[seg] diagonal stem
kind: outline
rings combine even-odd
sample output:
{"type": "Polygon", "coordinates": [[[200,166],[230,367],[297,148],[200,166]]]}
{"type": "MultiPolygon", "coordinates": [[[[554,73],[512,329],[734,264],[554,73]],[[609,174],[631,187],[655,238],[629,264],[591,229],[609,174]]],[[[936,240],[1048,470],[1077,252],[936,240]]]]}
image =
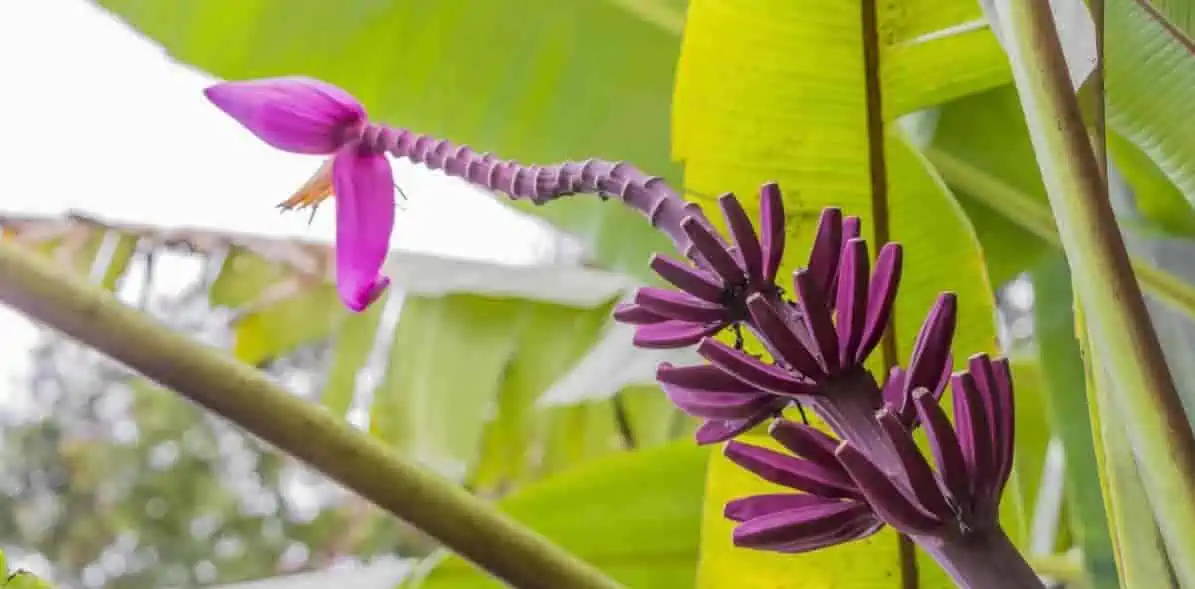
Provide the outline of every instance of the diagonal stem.
{"type": "MultiPolygon", "coordinates": [[[[947,183],[963,190],[971,199],[1034,235],[1053,247],[1061,249],[1061,242],[1049,206],[974,165],[951,153],[933,147],[925,149],[924,154],[947,183]]],[[[1181,279],[1141,259],[1132,257],[1131,261],[1137,281],[1154,297],[1195,320],[1195,289],[1181,279]]]]}
{"type": "Polygon", "coordinates": [[[1195,552],[1195,484],[1195,441],[1147,310],[1108,197],[1107,188],[1085,132],[1078,105],[1073,95],[1050,3],[1000,0],[991,20],[1001,27],[1032,140],[1066,257],[1072,269],[1082,315],[1086,319],[1094,354],[1113,386],[1115,408],[1122,417],[1158,524],[1173,558],[1176,573],[1183,583],[1195,586],[1195,562],[1185,556],[1195,552]]]}
{"type": "Polygon", "coordinates": [[[208,346],[196,343],[144,314],[123,305],[101,288],[79,281],[15,245],[0,241],[0,301],[36,320],[97,349],[311,465],[371,501],[412,524],[494,576],[515,587],[544,589],[575,588],[612,589],[621,585],[449,481],[428,472],[376,440],[337,419],[321,408],[294,396],[272,383],[265,375],[208,346]]]}

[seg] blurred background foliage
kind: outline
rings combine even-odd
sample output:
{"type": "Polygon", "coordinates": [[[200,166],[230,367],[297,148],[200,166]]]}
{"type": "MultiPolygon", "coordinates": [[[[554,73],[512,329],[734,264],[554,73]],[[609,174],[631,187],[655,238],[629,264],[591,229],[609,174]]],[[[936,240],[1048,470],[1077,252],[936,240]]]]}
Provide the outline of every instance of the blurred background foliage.
{"type": "MultiPolygon", "coordinates": [[[[902,355],[936,291],[960,291],[964,321],[955,356],[997,351],[1012,355],[1018,367],[1018,459],[1006,516],[1037,567],[1068,587],[1116,587],[1124,580],[1113,562],[1113,536],[1145,538],[1123,557],[1164,576],[1169,563],[1132,467],[1108,483],[1115,456],[1100,458],[1119,433],[1115,420],[1090,418],[1087,375],[1075,340],[1070,283],[1005,56],[975,0],[879,2],[878,39],[889,174],[889,217],[876,217],[866,173],[869,150],[858,3],[793,0],[601,0],[551,3],[268,0],[98,1],[185,63],[229,80],[299,73],[330,80],[360,97],[376,119],[534,163],[594,157],[622,159],[679,184],[699,203],[730,189],[747,196],[766,180],[781,180],[790,217],[789,271],[802,262],[816,211],[837,204],[906,244],[909,259],[897,319],[902,355]],[[1110,531],[1105,504],[1110,483],[1131,500],[1110,531]]],[[[793,559],[732,550],[717,505],[760,484],[729,473],[715,452],[703,500],[706,454],[666,443],[689,436],[693,423],[673,410],[650,381],[654,364],[665,357],[630,350],[628,332],[608,322],[610,305],[651,276],[644,262],[669,244],[630,211],[585,196],[541,208],[513,204],[581,240],[585,262],[528,269],[492,268],[396,253],[394,298],[359,316],[342,311],[327,280],[327,248],[241,236],[190,234],[77,219],[7,219],[4,231],[116,289],[141,281],[128,300],[276,375],[295,390],[489,498],[636,587],[828,587],[899,572],[890,537],[793,559]],[[198,265],[196,284],[184,293],[154,293],[151,259],[181,250],[198,265]],[[656,558],[645,568],[602,549],[611,546],[656,558]]],[[[40,419],[5,425],[0,542],[41,554],[67,586],[148,587],[207,584],[325,567],[342,559],[439,554],[428,542],[224,425],[65,342],[47,336],[30,383],[40,419]]],[[[1191,1],[1106,0],[1106,97],[1113,192],[1143,288],[1190,413],[1195,394],[1188,361],[1194,341],[1195,66],[1191,1]]],[[[1054,2],[1076,88],[1083,93],[1095,60],[1090,18],[1082,1],[1054,2]]],[[[427,586],[479,586],[467,568],[451,558],[431,571],[427,586]]],[[[932,564],[925,563],[921,587],[943,586],[932,564]]]]}

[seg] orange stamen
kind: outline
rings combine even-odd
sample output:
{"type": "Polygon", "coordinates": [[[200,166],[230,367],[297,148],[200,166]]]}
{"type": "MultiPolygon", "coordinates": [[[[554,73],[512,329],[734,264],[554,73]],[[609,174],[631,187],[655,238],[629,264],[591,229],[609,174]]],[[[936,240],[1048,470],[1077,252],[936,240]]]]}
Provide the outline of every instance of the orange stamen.
{"type": "Polygon", "coordinates": [[[291,197],[279,204],[278,208],[289,211],[290,210],[309,208],[315,208],[324,201],[333,196],[332,173],[332,158],[328,158],[319,168],[291,197]]]}

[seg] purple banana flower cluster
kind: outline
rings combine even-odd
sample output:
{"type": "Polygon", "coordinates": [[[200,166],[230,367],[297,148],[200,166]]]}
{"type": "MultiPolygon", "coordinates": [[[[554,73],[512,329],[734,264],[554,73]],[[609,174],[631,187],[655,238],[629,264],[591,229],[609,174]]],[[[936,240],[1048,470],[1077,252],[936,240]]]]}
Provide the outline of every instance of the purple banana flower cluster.
{"type": "Polygon", "coordinates": [[[957,320],[957,301],[952,292],[940,295],[923,323],[905,367],[891,367],[881,385],[865,365],[889,329],[902,274],[902,249],[898,243],[881,244],[873,262],[858,219],[831,207],[822,212],[808,262],[793,274],[790,292],[777,283],[787,235],[780,187],[768,183],[760,189],[759,223],[754,224],[735,195],[721,196],[718,205],[729,229],[729,240],[716,231],[697,205],[685,201],[664,182],[625,164],[593,160],[529,167],[423,135],[367,121],[364,108],[345,91],[317,80],[294,77],[220,84],[207,90],[208,98],[260,138],[277,148],[298,153],[332,155],[303,190],[283,206],[314,206],[335,193],[337,201],[337,283],[344,305],[357,312],[367,307],[389,283],[380,273],[393,224],[394,186],[387,154],[413,161],[492,190],[541,204],[579,192],[620,199],[670,236],[686,261],[656,255],[650,265],[672,288],[643,287],[632,302],[615,309],[615,319],[635,326],[634,343],[641,348],[664,349],[694,346],[706,363],[694,366],[660,365],[656,376],[670,399],[683,411],[704,421],[695,435],[699,444],[724,443],[728,459],[790,492],[739,498],[725,506],[725,516],[738,524],[732,536],[737,546],[788,553],[804,552],[863,538],[888,525],[910,536],[965,586],[1033,587],[1041,584],[998,526],[998,505],[1011,471],[1014,438],[1012,381],[1007,360],[971,356],[966,370],[953,372],[952,342],[957,320]],[[797,401],[813,406],[833,431],[827,432],[784,418],[783,411],[797,401]],[[729,328],[749,331],[767,352],[767,360],[714,338],[729,328]],[[783,452],[735,441],[736,437],[763,424],[783,452]],[[933,465],[913,441],[915,429],[925,429],[933,465]],[[940,405],[948,385],[952,390],[953,424],[940,405]]]}
{"type": "Polygon", "coordinates": [[[728,443],[725,455],[737,464],[771,482],[795,490],[791,493],[760,495],[737,500],[726,505],[725,516],[741,524],[734,531],[734,542],[740,546],[786,552],[802,552],[865,537],[887,524],[913,537],[961,537],[996,525],[999,500],[1011,472],[1012,389],[1007,362],[980,355],[971,358],[969,370],[952,375],[954,427],[929,389],[917,388],[911,398],[915,414],[927,431],[936,471],[915,444],[908,418],[901,417],[899,409],[887,403],[874,416],[890,453],[869,453],[857,444],[835,438],[808,425],[780,419],[773,422],[769,435],[792,455],[735,441],[728,443]]]}
{"type": "Polygon", "coordinates": [[[699,223],[683,224],[705,263],[692,266],[657,256],[652,263],[658,273],[681,291],[645,287],[615,317],[637,326],[636,343],[649,348],[694,346],[708,364],[680,367],[663,363],[656,376],[671,400],[686,413],[706,420],[696,433],[698,444],[725,442],[771,419],[770,436],[792,455],[731,440],[725,449],[728,458],[766,480],[793,489],[795,493],[744,498],[726,505],[725,516],[739,523],[733,538],[739,546],[787,552],[802,552],[869,536],[886,524],[912,536],[968,533],[995,525],[1000,496],[1011,470],[1013,432],[1011,379],[1006,361],[972,357],[968,370],[952,374],[951,346],[958,313],[955,294],[941,294],[919,331],[907,369],[893,367],[881,387],[864,366],[888,328],[901,277],[902,249],[893,242],[880,247],[873,270],[859,220],[830,207],[822,213],[808,263],[793,274],[791,302],[774,283],[783,249],[783,203],[775,184],[761,190],[761,234],[756,232],[732,194],[719,199],[733,239],[728,243],[699,223]],[[720,330],[737,321],[747,325],[770,355],[770,362],[713,338],[720,330]],[[795,401],[813,404],[838,437],[782,418],[782,410],[795,401]],[[912,431],[925,427],[937,469],[932,468],[913,442],[912,431]],[[948,382],[954,387],[954,427],[939,405],[948,382]]]}

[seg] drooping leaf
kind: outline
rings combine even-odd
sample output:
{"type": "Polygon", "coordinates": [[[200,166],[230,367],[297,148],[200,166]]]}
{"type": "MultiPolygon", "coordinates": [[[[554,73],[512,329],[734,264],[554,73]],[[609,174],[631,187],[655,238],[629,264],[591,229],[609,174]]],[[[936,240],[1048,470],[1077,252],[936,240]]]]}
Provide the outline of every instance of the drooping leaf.
{"type": "Polygon", "coordinates": [[[538,474],[543,475],[566,470],[592,459],[628,449],[615,419],[614,407],[610,400],[585,402],[577,405],[558,408],[547,415],[545,426],[546,430],[543,457],[539,465],[538,474]]]}
{"type": "Polygon", "coordinates": [[[1052,429],[1061,441],[1066,452],[1065,473],[1065,487],[1070,517],[1071,533],[1080,549],[1088,579],[1096,589],[1118,587],[1116,560],[1105,511],[1105,500],[1093,434],[1084,368],[1076,338],[1069,270],[1061,254],[1055,254],[1033,272],[1035,333],[1052,429]]]}
{"type": "Polygon", "coordinates": [[[1015,478],[1005,494],[1018,493],[1018,501],[1025,512],[1031,512],[1038,499],[1046,453],[1051,433],[1046,407],[1045,386],[1041,365],[1036,358],[1016,358],[1011,363],[1014,381],[1016,405],[1015,409],[1016,427],[1014,463],[1015,478]]]}
{"type": "Polygon", "coordinates": [[[324,406],[335,415],[344,416],[351,406],[356,390],[357,378],[375,344],[376,333],[385,305],[380,301],[362,313],[345,313],[336,331],[333,357],[320,398],[324,406]]]}
{"type": "MultiPolygon", "coordinates": [[[[600,459],[529,486],[497,503],[502,510],[570,552],[602,569],[627,587],[660,588],[693,587],[696,568],[705,465],[710,451],[685,441],[654,449],[622,454],[600,459]]],[[[441,564],[420,586],[424,589],[477,588],[501,586],[455,557],[441,564]]]]}
{"type": "Polygon", "coordinates": [[[3,222],[0,238],[15,239],[99,284],[109,290],[114,290],[119,280],[126,272],[136,251],[138,236],[86,220],[65,219],[61,220],[3,222]]]}
{"type": "Polygon", "coordinates": [[[243,362],[255,364],[289,353],[300,346],[326,337],[349,314],[339,302],[334,287],[320,275],[304,275],[285,265],[268,261],[244,248],[232,247],[226,256],[220,271],[209,290],[210,304],[244,311],[234,327],[234,356],[243,362]]]}
{"type": "Polygon", "coordinates": [[[690,439],[697,423],[694,419],[687,416],[677,410],[661,389],[655,385],[641,385],[628,387],[619,392],[619,401],[626,412],[628,424],[636,446],[640,448],[651,447],[679,437],[690,439]]]}
{"type": "Polygon", "coordinates": [[[391,344],[389,365],[371,406],[371,432],[446,474],[466,481],[478,491],[498,491],[553,471],[572,466],[609,451],[621,449],[615,414],[609,401],[568,407],[540,407],[534,403],[597,339],[608,318],[610,303],[586,309],[518,299],[458,294],[441,297],[407,297],[391,344]]]}
{"type": "Polygon", "coordinates": [[[536,407],[535,400],[576,362],[596,340],[602,327],[608,322],[611,304],[601,305],[593,309],[578,309],[556,305],[530,304],[519,333],[516,350],[503,374],[496,400],[498,414],[485,426],[479,458],[470,487],[481,492],[499,485],[511,485],[535,471],[535,459],[541,454],[554,408],[536,407]]]}
{"type": "Polygon", "coordinates": [[[348,313],[340,302],[332,286],[324,283],[296,287],[296,293],[261,309],[249,313],[238,320],[235,327],[234,357],[244,362],[254,364],[286,354],[305,344],[324,338],[346,319],[348,313]]]}
{"type": "MultiPolygon", "coordinates": [[[[97,1],[161,44],[172,57],[223,78],[236,79],[302,74],[328,80],[359,97],[376,120],[469,144],[476,149],[535,163],[596,157],[630,161],[656,175],[679,180],[679,168],[668,159],[669,100],[684,14],[684,0],[651,3],[617,1],[569,2],[367,1],[325,2],[321,0],[189,0],[166,3],[127,0],[97,1]]],[[[583,196],[548,207],[522,207],[579,236],[605,264],[654,281],[644,265],[650,252],[668,249],[668,242],[633,212],[583,196]]]]}
{"type": "Polygon", "coordinates": [[[376,392],[371,408],[370,429],[372,433],[447,476],[462,479],[474,463],[486,422],[493,416],[504,374],[517,349],[528,311],[526,301],[463,295],[450,295],[442,298],[409,297],[405,301],[392,342],[385,377],[376,392]]]}

